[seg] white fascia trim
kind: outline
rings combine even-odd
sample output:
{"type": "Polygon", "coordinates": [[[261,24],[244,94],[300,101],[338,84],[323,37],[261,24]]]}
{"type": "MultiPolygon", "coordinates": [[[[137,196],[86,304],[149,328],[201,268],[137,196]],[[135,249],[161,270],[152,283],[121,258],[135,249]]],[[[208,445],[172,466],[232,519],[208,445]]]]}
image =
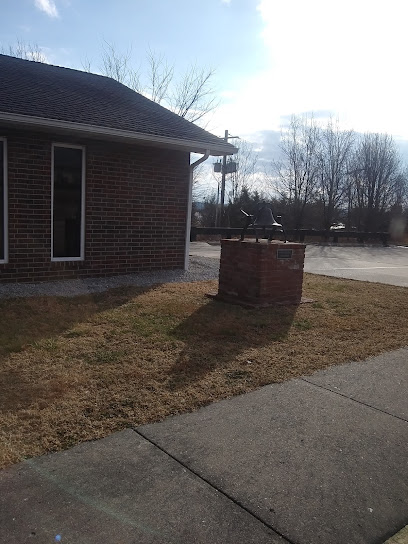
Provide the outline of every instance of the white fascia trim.
{"type": "MultiPolygon", "coordinates": [[[[11,122],[23,125],[29,125],[35,127],[52,128],[66,130],[86,135],[101,136],[125,139],[131,141],[140,142],[145,144],[160,145],[164,147],[176,148],[190,152],[205,153],[208,149],[209,145],[198,141],[190,140],[186,140],[146,134],[99,126],[51,119],[4,112],[0,112],[0,120],[11,122]]],[[[210,154],[214,156],[231,155],[237,152],[237,149],[229,144],[220,143],[211,145],[210,150],[210,154]]]]}
{"type": "Polygon", "coordinates": [[[86,160],[85,156],[86,152],[86,148],[82,146],[59,142],[53,142],[51,148],[51,262],[60,262],[81,261],[85,261],[85,201],[86,165],[86,160]],[[54,213],[54,151],[55,147],[60,147],[78,149],[82,149],[81,194],[81,229],[80,252],[80,256],[76,257],[53,257],[54,239],[54,219],[53,221],[54,213]]]}
{"type": "Polygon", "coordinates": [[[0,264],[7,264],[9,259],[8,248],[8,173],[7,160],[8,156],[7,151],[7,141],[5,137],[0,137],[0,139],[3,143],[3,223],[4,233],[3,231],[4,239],[4,258],[0,260],[0,264]]]}

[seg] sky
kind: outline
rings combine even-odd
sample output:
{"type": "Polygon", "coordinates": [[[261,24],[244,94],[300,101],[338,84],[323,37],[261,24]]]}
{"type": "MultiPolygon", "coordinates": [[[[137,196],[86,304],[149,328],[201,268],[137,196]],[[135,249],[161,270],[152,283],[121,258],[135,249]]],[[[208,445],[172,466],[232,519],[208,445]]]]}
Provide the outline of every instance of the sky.
{"type": "Polygon", "coordinates": [[[213,83],[221,102],[206,128],[221,137],[225,130],[255,143],[258,150],[266,156],[270,156],[278,142],[280,130],[292,115],[312,114],[323,122],[330,116],[338,118],[341,127],[362,132],[386,132],[393,135],[408,162],[408,122],[406,28],[408,0],[243,0],[1,0],[0,46],[14,45],[18,40],[39,45],[50,63],[80,69],[87,60],[96,73],[101,72],[101,54],[104,40],[120,51],[130,51],[134,67],[141,66],[148,48],[166,57],[175,66],[176,74],[181,73],[192,64],[215,69],[213,83]]]}

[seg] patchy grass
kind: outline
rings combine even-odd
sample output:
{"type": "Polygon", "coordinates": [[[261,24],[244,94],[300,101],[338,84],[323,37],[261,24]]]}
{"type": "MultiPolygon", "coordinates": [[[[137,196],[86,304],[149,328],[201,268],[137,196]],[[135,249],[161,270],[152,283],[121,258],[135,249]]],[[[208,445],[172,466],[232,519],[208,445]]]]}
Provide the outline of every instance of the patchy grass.
{"type": "Polygon", "coordinates": [[[169,415],[191,410],[216,400],[252,390],[266,384],[290,379],[331,365],[364,358],[407,344],[408,320],[407,290],[403,288],[316,276],[305,275],[304,294],[315,302],[297,307],[276,307],[259,310],[246,309],[207,299],[205,293],[216,290],[216,282],[169,284],[148,289],[133,288],[114,290],[101,294],[69,298],[47,297],[0,300],[0,463],[2,467],[28,457],[66,448],[85,440],[98,438],[125,427],[159,420],[169,415]]]}

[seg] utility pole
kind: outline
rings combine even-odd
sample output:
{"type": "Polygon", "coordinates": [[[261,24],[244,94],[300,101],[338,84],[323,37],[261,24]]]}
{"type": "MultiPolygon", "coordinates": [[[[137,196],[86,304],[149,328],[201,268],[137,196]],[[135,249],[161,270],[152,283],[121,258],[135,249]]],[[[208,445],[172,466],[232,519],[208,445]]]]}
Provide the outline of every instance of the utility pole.
{"type": "MultiPolygon", "coordinates": [[[[226,160],[226,155],[223,156],[222,169],[221,191],[221,196],[220,217],[220,226],[224,226],[224,214],[225,192],[226,170],[227,158],[226,160]]],[[[225,130],[224,140],[227,144],[228,142],[228,130],[225,130]]]]}
{"type": "Polygon", "coordinates": [[[220,184],[218,180],[217,193],[216,205],[215,216],[215,221],[214,225],[215,227],[219,227],[220,225],[219,216],[220,218],[220,184]]]}

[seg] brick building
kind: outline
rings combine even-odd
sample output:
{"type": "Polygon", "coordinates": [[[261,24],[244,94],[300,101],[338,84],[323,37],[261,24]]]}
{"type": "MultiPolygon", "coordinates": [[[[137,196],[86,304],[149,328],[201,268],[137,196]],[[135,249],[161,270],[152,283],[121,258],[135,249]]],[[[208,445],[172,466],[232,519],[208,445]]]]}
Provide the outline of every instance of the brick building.
{"type": "Polygon", "coordinates": [[[54,279],[122,274],[155,269],[181,269],[187,264],[191,200],[192,167],[189,158],[192,152],[218,156],[234,153],[234,147],[121,84],[107,77],[0,55],[1,84],[0,89],[0,281],[42,281],[54,279]]]}

